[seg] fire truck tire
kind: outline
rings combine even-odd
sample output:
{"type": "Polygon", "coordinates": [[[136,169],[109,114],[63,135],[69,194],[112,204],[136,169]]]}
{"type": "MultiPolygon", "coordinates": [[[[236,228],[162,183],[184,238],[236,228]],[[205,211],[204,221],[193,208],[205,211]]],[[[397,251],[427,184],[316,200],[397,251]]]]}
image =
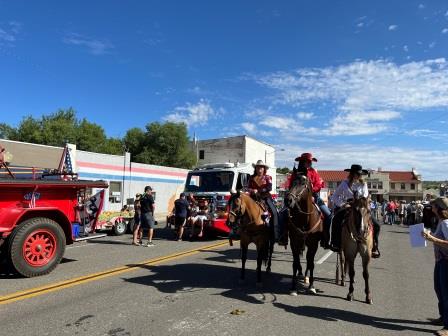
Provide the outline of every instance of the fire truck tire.
{"type": "Polygon", "coordinates": [[[24,221],[18,226],[12,234],[9,240],[9,256],[10,262],[14,269],[20,274],[25,277],[33,277],[48,274],[59,264],[64,254],[66,245],[66,239],[63,229],[54,221],[48,218],[42,217],[36,217],[24,221]]]}
{"type": "Polygon", "coordinates": [[[125,232],[126,234],[127,226],[127,225],[125,221],[123,220],[116,220],[113,229],[114,234],[118,236],[119,235],[123,235],[125,232]]]}

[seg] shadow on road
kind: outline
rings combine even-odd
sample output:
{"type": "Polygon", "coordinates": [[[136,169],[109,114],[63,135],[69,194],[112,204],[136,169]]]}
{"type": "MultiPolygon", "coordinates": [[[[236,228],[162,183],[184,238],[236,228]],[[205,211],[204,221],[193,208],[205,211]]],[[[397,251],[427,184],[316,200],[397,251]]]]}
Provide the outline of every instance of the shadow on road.
{"type": "MultiPolygon", "coordinates": [[[[170,265],[152,266],[137,264],[126,265],[132,267],[138,267],[151,271],[148,275],[131,278],[123,278],[124,281],[153,287],[163,293],[173,293],[199,291],[209,287],[224,291],[218,294],[227,297],[252,303],[265,303],[265,301],[256,299],[253,294],[269,294],[275,296],[281,294],[288,294],[291,286],[291,275],[275,273],[275,259],[273,262],[273,273],[266,274],[264,265],[262,275],[263,285],[262,289],[256,289],[256,271],[252,268],[253,262],[246,271],[246,280],[243,285],[239,284],[240,271],[239,254],[239,249],[234,249],[225,251],[220,250],[204,251],[208,253],[213,252],[217,254],[204,260],[222,263],[220,264],[211,264],[191,263],[170,265]]],[[[323,292],[319,290],[319,296],[341,300],[341,297],[327,295],[323,292]]],[[[334,279],[317,278],[316,281],[334,283],[334,279]]],[[[307,287],[301,284],[298,292],[303,294],[307,293],[307,287]]],[[[255,260],[256,256],[255,251],[249,251],[249,259],[255,260]]]]}
{"type": "Polygon", "coordinates": [[[402,325],[403,324],[424,325],[428,325],[428,322],[417,321],[413,320],[396,319],[375,317],[350,311],[314,306],[292,306],[276,302],[272,304],[276,307],[284,310],[287,312],[301,316],[323,320],[330,322],[338,322],[340,321],[353,323],[361,325],[367,325],[375,328],[393,331],[405,331],[434,333],[434,330],[402,325]]]}

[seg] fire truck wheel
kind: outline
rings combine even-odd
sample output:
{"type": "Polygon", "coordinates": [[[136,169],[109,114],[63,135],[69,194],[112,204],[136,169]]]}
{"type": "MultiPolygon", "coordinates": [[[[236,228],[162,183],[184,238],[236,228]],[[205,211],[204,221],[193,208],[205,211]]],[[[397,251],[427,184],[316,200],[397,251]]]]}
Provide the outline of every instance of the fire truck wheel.
{"type": "Polygon", "coordinates": [[[64,254],[66,243],[66,239],[63,229],[54,221],[48,218],[40,217],[36,217],[24,221],[19,225],[12,234],[9,241],[9,255],[11,264],[18,273],[26,277],[31,277],[38,276],[50,273],[60,262],[64,254]]]}
{"type": "Polygon", "coordinates": [[[113,230],[115,235],[122,235],[126,232],[127,228],[126,222],[123,220],[116,220],[114,225],[113,230]]]}

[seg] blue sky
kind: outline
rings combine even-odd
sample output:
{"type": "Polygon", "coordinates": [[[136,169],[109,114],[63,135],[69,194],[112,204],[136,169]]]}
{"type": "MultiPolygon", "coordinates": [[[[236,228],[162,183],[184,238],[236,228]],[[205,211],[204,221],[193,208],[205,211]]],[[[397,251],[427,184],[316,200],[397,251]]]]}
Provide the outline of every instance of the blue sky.
{"type": "Polygon", "coordinates": [[[445,133],[448,121],[448,23],[448,3],[444,1],[341,1],[139,1],[0,1],[0,121],[16,125],[28,114],[36,117],[72,106],[80,116],[102,125],[109,136],[122,136],[129,127],[144,127],[148,122],[170,120],[188,122],[191,136],[195,132],[200,139],[247,134],[283,149],[277,152],[277,166],[292,165],[292,158],[304,151],[312,151],[319,159],[317,167],[321,169],[341,169],[355,162],[371,168],[410,170],[413,166],[427,179],[448,179],[448,140],[445,133]]]}

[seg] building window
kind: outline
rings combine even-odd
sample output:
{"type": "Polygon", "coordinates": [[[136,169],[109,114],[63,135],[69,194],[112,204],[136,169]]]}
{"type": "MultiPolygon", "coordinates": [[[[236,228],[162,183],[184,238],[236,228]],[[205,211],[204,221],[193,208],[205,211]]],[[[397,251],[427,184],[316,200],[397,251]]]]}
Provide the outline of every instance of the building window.
{"type": "Polygon", "coordinates": [[[415,190],[415,184],[413,183],[409,186],[411,186],[411,190],[415,190]]]}
{"type": "Polygon", "coordinates": [[[401,190],[405,190],[405,183],[401,183],[401,190]]]}
{"type": "Polygon", "coordinates": [[[383,189],[383,183],[382,182],[378,182],[378,189],[383,189]]]}
{"type": "Polygon", "coordinates": [[[117,182],[111,181],[109,187],[109,202],[112,203],[121,203],[121,192],[122,184],[121,182],[117,182]]]}
{"type": "Polygon", "coordinates": [[[372,187],[372,183],[371,182],[367,182],[367,185],[370,190],[372,187]]]}
{"type": "Polygon", "coordinates": [[[338,181],[340,182],[337,182],[337,186],[338,186],[343,182],[338,181]]]}
{"type": "Polygon", "coordinates": [[[199,159],[203,160],[205,156],[205,151],[204,150],[200,150],[199,153],[199,159]]]}
{"type": "Polygon", "coordinates": [[[391,183],[391,189],[395,189],[395,183],[391,183]]]}

